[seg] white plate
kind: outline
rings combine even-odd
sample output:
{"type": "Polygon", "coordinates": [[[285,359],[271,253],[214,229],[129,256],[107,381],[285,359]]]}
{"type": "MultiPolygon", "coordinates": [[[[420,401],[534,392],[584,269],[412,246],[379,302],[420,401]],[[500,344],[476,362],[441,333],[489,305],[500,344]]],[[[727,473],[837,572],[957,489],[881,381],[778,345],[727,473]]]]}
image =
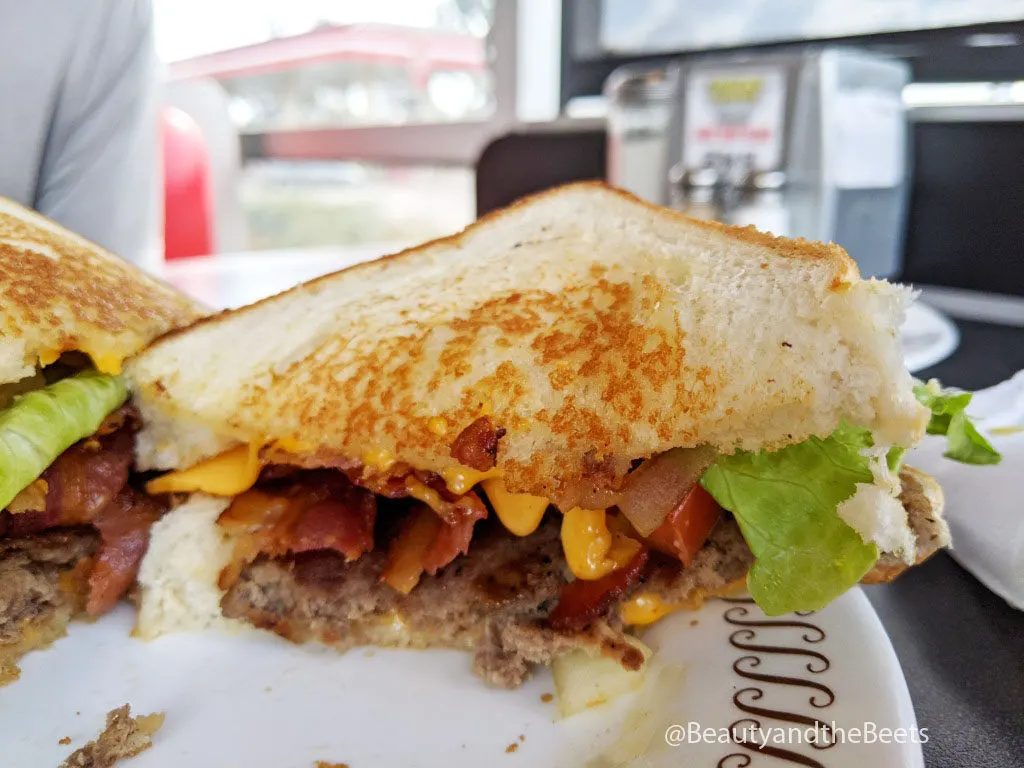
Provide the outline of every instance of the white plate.
{"type": "Polygon", "coordinates": [[[945,514],[955,545],[950,554],[991,590],[1019,610],[1024,611],[1024,518],[1021,514],[1022,504],[1020,467],[1024,467],[1024,370],[1011,378],[992,387],[976,392],[967,410],[980,430],[1004,457],[996,466],[974,466],[961,464],[943,457],[947,447],[946,437],[928,435],[907,457],[906,462],[931,474],[942,487],[946,502],[945,514]]]}
{"type": "Polygon", "coordinates": [[[74,626],[69,637],[23,660],[23,679],[0,690],[0,760],[5,768],[52,766],[100,731],[106,711],[130,701],[134,713],[166,712],[166,721],[152,748],[131,761],[131,768],[179,767],[312,768],[317,760],[366,766],[619,766],[629,756],[637,766],[769,766],[789,764],[851,767],[923,766],[920,739],[905,682],[886,634],[862,592],[857,588],[817,614],[767,619],[749,602],[714,600],[698,612],[673,614],[644,638],[659,651],[647,684],[640,692],[565,720],[558,720],[556,705],[540,698],[554,689],[549,672],[542,673],[515,692],[487,689],[469,671],[469,656],[457,652],[358,650],[343,655],[318,647],[296,647],[265,634],[172,636],[147,644],[128,638],[133,612],[125,605],[97,624],[74,626]],[[746,734],[798,755],[786,764],[732,742],[718,743],[723,729],[752,727],[755,720],[766,730],[746,734]],[[805,729],[817,719],[848,739],[823,750],[810,746],[805,729]],[[873,728],[905,730],[873,745],[851,742],[873,728]],[[716,729],[709,741],[685,743],[694,729],[716,729]],[[669,739],[685,738],[678,747],[666,743],[666,730],[674,724],[669,739]],[[66,735],[73,740],[68,747],[57,743],[66,735]],[[784,734],[767,728],[801,729],[784,734]]]}
{"type": "Polygon", "coordinates": [[[959,343],[960,335],[956,326],[947,316],[921,301],[915,301],[908,309],[907,316],[900,330],[900,340],[907,368],[913,373],[929,367],[945,359],[955,351],[959,343]]]}

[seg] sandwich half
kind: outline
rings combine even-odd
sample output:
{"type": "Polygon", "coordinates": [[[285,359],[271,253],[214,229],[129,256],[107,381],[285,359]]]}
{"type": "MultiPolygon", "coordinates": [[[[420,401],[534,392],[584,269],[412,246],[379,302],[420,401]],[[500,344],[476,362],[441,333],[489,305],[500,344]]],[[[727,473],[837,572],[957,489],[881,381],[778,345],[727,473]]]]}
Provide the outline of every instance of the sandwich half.
{"type": "Polygon", "coordinates": [[[883,281],[863,280],[842,248],[695,221],[594,182],[552,190],[482,219],[458,235],[321,278],[249,307],[212,317],[157,341],[126,368],[144,426],[137,436],[138,462],[146,469],[173,470],[149,483],[148,490],[181,503],[157,524],[141,573],[140,635],[244,624],[271,630],[295,642],[317,640],[343,649],[366,644],[472,650],[474,671],[489,683],[514,688],[538,665],[580,648],[635,668],[643,659],[626,632],[711,596],[746,587],[768,614],[820,608],[860,581],[889,578],[948,543],[940,490],[928,476],[899,466],[902,451],[921,439],[931,413],[915,398],[896,335],[911,291],[883,281]]]}
{"type": "Polygon", "coordinates": [[[131,586],[148,537],[148,528],[161,509],[161,503],[127,484],[137,418],[126,402],[128,389],[119,373],[122,361],[154,337],[199,318],[201,309],[171,288],[33,212],[0,198],[0,685],[18,677],[17,660],[27,651],[44,646],[63,634],[70,618],[80,615],[97,616],[110,608],[131,586]]]}

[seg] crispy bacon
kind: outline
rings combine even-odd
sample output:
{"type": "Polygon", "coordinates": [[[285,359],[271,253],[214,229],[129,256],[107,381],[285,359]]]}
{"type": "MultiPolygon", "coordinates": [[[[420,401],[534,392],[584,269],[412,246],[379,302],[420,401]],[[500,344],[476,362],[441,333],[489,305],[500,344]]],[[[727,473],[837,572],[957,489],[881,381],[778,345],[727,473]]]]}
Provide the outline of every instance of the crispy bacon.
{"type": "Polygon", "coordinates": [[[98,438],[92,437],[75,444],[65,451],[41,476],[47,487],[44,510],[9,515],[4,513],[8,519],[5,534],[12,537],[29,535],[57,526],[87,524],[111,503],[126,484],[132,459],[132,429],[123,425],[115,431],[98,438]]]}
{"type": "Polygon", "coordinates": [[[321,549],[333,549],[352,561],[372,549],[376,507],[376,500],[373,494],[350,483],[345,476],[337,472],[317,472],[307,474],[299,479],[289,478],[281,489],[253,489],[238,496],[219,518],[219,524],[235,534],[235,549],[232,564],[221,575],[220,583],[223,588],[229,588],[237,579],[243,567],[261,554],[278,557],[291,552],[295,553],[321,549]]]}
{"type": "Polygon", "coordinates": [[[126,406],[109,415],[94,435],[71,446],[40,477],[46,484],[45,510],[13,514],[0,511],[0,535],[15,537],[31,535],[58,526],[92,525],[99,531],[101,540],[89,578],[89,593],[86,610],[89,615],[96,616],[110,610],[134,582],[142,558],[148,545],[150,527],[164,510],[160,503],[131,488],[127,484],[132,457],[132,437],[136,422],[135,413],[126,406]]]}
{"type": "Polygon", "coordinates": [[[470,491],[456,502],[456,508],[459,512],[458,520],[453,524],[445,522],[439,530],[431,546],[424,555],[423,568],[428,574],[433,575],[439,570],[450,563],[460,554],[468,553],[475,523],[487,517],[487,509],[475,492],[470,491]]]}
{"type": "Polygon", "coordinates": [[[398,534],[391,542],[387,556],[385,567],[379,579],[400,593],[407,594],[418,584],[424,570],[424,560],[437,538],[443,523],[435,513],[424,504],[414,504],[408,516],[403,520],[398,534]]]}
{"type": "Polygon", "coordinates": [[[385,471],[370,471],[361,464],[344,471],[346,475],[352,483],[369,490],[377,495],[392,499],[405,498],[410,494],[406,484],[406,478],[414,473],[413,467],[403,462],[397,462],[385,471]]]}
{"type": "Polygon", "coordinates": [[[433,575],[453,561],[458,555],[468,552],[475,522],[487,516],[486,507],[475,493],[471,492],[460,499],[465,502],[460,506],[460,519],[454,524],[447,523],[433,510],[423,503],[414,505],[409,515],[403,522],[398,535],[391,542],[387,556],[386,566],[380,579],[401,593],[407,594],[415,587],[424,572],[433,575]]]}
{"type": "Polygon", "coordinates": [[[13,538],[30,535],[60,525],[58,510],[50,511],[26,512],[18,514],[12,514],[6,511],[0,513],[0,533],[13,538]]]}
{"type": "Polygon", "coordinates": [[[296,553],[324,549],[332,549],[341,553],[351,562],[373,548],[373,534],[376,510],[373,495],[363,492],[357,499],[342,501],[332,499],[312,505],[300,513],[288,543],[288,550],[296,553]]]}
{"type": "Polygon", "coordinates": [[[596,580],[586,580],[578,579],[563,586],[558,602],[548,618],[548,624],[553,628],[559,630],[569,629],[578,630],[605,614],[638,580],[648,558],[648,551],[643,547],[625,567],[616,570],[596,580]]]}
{"type": "Polygon", "coordinates": [[[495,466],[498,443],[499,439],[505,435],[506,431],[503,427],[495,428],[489,417],[484,416],[475,420],[461,432],[452,444],[450,451],[452,457],[461,464],[479,471],[488,471],[495,466]]]}
{"type": "Polygon", "coordinates": [[[142,559],[148,546],[150,529],[164,510],[158,501],[126,486],[91,522],[99,530],[101,541],[94,567],[89,577],[90,590],[86,610],[89,615],[97,616],[110,610],[127,591],[135,580],[142,559]]]}
{"type": "Polygon", "coordinates": [[[132,459],[133,442],[132,431],[123,427],[101,437],[95,437],[80,441],[64,452],[42,475],[48,486],[45,515],[55,516],[54,524],[67,525],[88,523],[111,503],[127,482],[132,459]]]}
{"type": "Polygon", "coordinates": [[[131,432],[135,431],[141,420],[139,412],[133,407],[128,405],[124,405],[107,416],[93,435],[95,437],[101,437],[110,434],[119,430],[127,424],[131,432]]]}

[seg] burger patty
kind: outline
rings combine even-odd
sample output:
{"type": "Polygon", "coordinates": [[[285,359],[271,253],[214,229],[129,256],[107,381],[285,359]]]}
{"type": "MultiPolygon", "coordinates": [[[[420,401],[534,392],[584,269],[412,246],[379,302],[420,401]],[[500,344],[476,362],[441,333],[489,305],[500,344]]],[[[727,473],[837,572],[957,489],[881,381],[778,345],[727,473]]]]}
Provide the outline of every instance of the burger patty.
{"type": "Polygon", "coordinates": [[[45,647],[64,634],[69,621],[84,610],[89,588],[88,575],[92,568],[92,558],[99,546],[99,535],[93,528],[82,527],[51,530],[25,537],[0,539],[0,685],[18,678],[19,673],[15,663],[23,655],[32,650],[45,647]]]}
{"type": "MultiPolygon", "coordinates": [[[[275,632],[296,643],[314,639],[342,649],[363,645],[455,648],[475,651],[473,670],[488,683],[503,687],[516,687],[526,679],[533,664],[545,664],[575,648],[593,648],[620,661],[625,666],[639,666],[637,651],[625,641],[619,623],[613,616],[593,622],[578,631],[555,631],[542,623],[570,578],[560,543],[558,517],[550,514],[536,532],[525,538],[512,537],[497,522],[480,523],[469,552],[433,577],[426,577],[406,596],[379,581],[387,556],[377,549],[350,563],[334,551],[317,551],[275,559],[262,557],[246,567],[222,600],[223,614],[275,632]]],[[[743,576],[750,564],[751,556],[733,520],[721,523],[689,569],[667,559],[659,560],[649,578],[662,594],[689,597],[697,590],[717,590],[743,576]]]]}
{"type": "MultiPolygon", "coordinates": [[[[380,582],[387,555],[378,548],[351,563],[335,551],[321,550],[273,559],[263,556],[246,566],[222,599],[223,614],[275,632],[294,642],[317,640],[340,649],[363,645],[454,648],[474,651],[473,672],[490,684],[511,689],[523,683],[534,664],[546,664],[572,649],[587,648],[615,658],[628,667],[639,664],[635,650],[626,643],[615,610],[579,630],[555,631],[544,622],[569,576],[560,541],[558,516],[549,514],[538,530],[524,539],[511,536],[493,519],[479,523],[469,551],[433,577],[426,577],[406,596],[380,582]]],[[[666,603],[698,603],[703,594],[719,592],[745,575],[754,559],[734,519],[721,521],[689,567],[655,554],[635,591],[654,592],[666,603]]],[[[918,542],[918,563],[948,542],[948,531],[941,517],[941,493],[932,478],[904,468],[902,500],[918,542]]],[[[885,554],[865,582],[890,580],[908,564],[885,554]]]]}

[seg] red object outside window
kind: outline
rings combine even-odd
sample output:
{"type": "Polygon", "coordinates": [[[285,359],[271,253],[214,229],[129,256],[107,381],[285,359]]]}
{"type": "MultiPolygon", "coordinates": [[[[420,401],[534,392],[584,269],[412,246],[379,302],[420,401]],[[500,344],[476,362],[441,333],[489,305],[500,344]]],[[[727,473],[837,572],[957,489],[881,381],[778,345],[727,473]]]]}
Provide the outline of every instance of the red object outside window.
{"type": "Polygon", "coordinates": [[[209,153],[206,141],[196,121],[183,111],[174,107],[166,107],[161,116],[161,125],[163,149],[165,202],[164,221],[165,258],[169,260],[209,254],[213,251],[213,200],[209,153]]]}

